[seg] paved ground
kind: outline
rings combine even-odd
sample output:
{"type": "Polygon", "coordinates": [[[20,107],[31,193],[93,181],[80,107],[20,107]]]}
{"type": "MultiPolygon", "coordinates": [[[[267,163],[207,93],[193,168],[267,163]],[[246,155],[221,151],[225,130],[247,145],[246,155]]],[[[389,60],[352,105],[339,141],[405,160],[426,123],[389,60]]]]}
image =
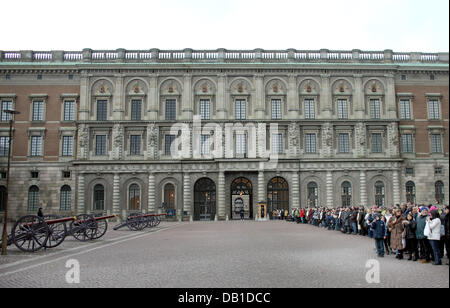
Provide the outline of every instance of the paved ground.
{"type": "Polygon", "coordinates": [[[343,234],[339,232],[324,230],[311,226],[279,221],[265,222],[237,222],[162,223],[159,228],[143,232],[109,231],[104,239],[91,243],[80,243],[69,239],[58,248],[31,254],[25,254],[10,246],[8,257],[0,257],[0,287],[206,287],[224,287],[229,288],[252,287],[260,288],[305,287],[449,287],[449,267],[399,260],[391,256],[380,259],[380,284],[367,284],[366,279],[366,261],[376,259],[373,240],[363,237],[343,234]],[[65,266],[68,259],[77,259],[80,264],[80,284],[72,285],[67,283],[65,277],[68,270],[65,266]]]}

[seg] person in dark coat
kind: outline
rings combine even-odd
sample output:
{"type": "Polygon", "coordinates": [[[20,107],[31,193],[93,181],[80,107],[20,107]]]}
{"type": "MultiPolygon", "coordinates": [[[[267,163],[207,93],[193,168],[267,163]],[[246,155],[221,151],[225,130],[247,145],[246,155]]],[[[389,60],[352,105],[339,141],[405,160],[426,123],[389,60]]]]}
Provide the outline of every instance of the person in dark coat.
{"type": "Polygon", "coordinates": [[[408,213],[410,214],[407,214],[407,219],[405,223],[406,233],[406,250],[409,255],[408,261],[409,260],[418,261],[418,244],[416,236],[416,227],[417,225],[412,213],[408,213]]]}
{"type": "MultiPolygon", "coordinates": [[[[449,232],[450,227],[449,222],[450,220],[449,215],[450,211],[448,205],[444,210],[444,211],[446,214],[444,218],[445,239],[445,245],[447,254],[447,258],[449,258],[450,256],[449,252],[450,236],[449,232]]],[[[448,260],[446,264],[449,265],[449,261],[448,260]]]]}
{"type": "Polygon", "coordinates": [[[385,223],[381,218],[381,214],[375,214],[375,219],[371,224],[371,228],[373,231],[373,239],[374,237],[378,256],[380,257],[384,257],[384,240],[386,232],[386,228],[385,223]]]}
{"type": "Polygon", "coordinates": [[[240,219],[243,220],[244,220],[244,210],[242,207],[240,210],[240,219]]]}
{"type": "Polygon", "coordinates": [[[420,213],[417,217],[416,222],[417,226],[416,227],[416,237],[418,241],[420,257],[420,262],[423,263],[428,263],[431,261],[432,257],[432,249],[430,244],[427,238],[424,234],[424,230],[425,228],[428,215],[428,208],[426,207],[422,207],[420,213]]]}
{"type": "Polygon", "coordinates": [[[405,221],[405,217],[402,217],[402,213],[400,209],[396,209],[394,213],[394,217],[391,218],[388,224],[388,227],[391,233],[391,237],[390,246],[392,249],[397,250],[397,254],[396,258],[401,259],[403,259],[403,250],[402,235],[404,230],[404,226],[403,221],[405,221]]]}
{"type": "Polygon", "coordinates": [[[44,216],[42,209],[42,207],[39,207],[37,214],[37,216],[43,218],[44,216]]]}
{"type": "Polygon", "coordinates": [[[358,210],[354,207],[353,206],[349,219],[349,221],[352,232],[352,234],[356,235],[358,230],[357,229],[357,222],[358,210]]]}

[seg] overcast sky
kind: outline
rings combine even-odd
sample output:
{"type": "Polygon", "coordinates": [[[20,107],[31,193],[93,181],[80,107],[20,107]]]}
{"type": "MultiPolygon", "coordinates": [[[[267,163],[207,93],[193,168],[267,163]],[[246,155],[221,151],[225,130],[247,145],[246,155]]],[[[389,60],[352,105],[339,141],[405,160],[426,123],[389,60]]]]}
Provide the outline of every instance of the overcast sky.
{"type": "Polygon", "coordinates": [[[0,33],[0,50],[80,50],[84,48],[101,49],[148,49],[152,48],[167,49],[215,49],[219,48],[236,49],[283,49],[292,48],[304,50],[325,48],[335,50],[348,50],[352,49],[437,52],[449,50],[449,0],[306,0],[114,0],[3,0],[0,6],[0,19],[2,26],[0,33]]]}

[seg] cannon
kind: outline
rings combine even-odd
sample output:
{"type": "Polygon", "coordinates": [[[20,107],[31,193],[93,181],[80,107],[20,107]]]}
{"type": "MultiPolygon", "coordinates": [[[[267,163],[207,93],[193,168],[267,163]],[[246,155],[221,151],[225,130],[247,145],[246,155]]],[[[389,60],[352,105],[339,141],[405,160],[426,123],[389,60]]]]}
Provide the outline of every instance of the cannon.
{"type": "Polygon", "coordinates": [[[135,213],[130,213],[123,223],[117,225],[112,229],[118,230],[126,226],[129,230],[134,231],[141,231],[146,228],[152,228],[157,226],[160,224],[162,216],[166,216],[168,214],[146,214],[139,212],[135,213]]]}
{"type": "Polygon", "coordinates": [[[55,215],[48,215],[43,217],[39,217],[34,215],[29,215],[21,217],[13,226],[12,231],[7,240],[7,246],[14,244],[16,247],[25,252],[34,252],[44,248],[54,248],[60,245],[68,235],[72,235],[76,239],[80,241],[94,240],[102,237],[106,232],[107,228],[107,224],[106,220],[115,217],[115,215],[109,216],[96,216],[85,214],[73,217],[61,218],[55,215]],[[70,228],[67,230],[66,222],[70,222],[70,228]]]}

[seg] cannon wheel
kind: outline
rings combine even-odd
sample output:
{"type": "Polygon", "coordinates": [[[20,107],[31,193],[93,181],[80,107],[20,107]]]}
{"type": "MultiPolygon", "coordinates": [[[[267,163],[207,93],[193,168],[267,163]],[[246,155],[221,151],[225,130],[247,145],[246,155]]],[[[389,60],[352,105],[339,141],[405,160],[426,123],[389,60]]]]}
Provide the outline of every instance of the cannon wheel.
{"type": "Polygon", "coordinates": [[[157,225],[157,221],[155,216],[149,216],[151,217],[147,217],[147,226],[148,228],[152,228],[156,226],[157,225]]]}
{"type": "MultiPolygon", "coordinates": [[[[56,223],[58,224],[54,224],[48,225],[50,231],[48,239],[45,248],[54,248],[60,245],[64,240],[66,236],[67,232],[67,228],[66,223],[56,223]]],[[[45,215],[44,218],[46,220],[52,220],[62,218],[56,215],[45,215]]]]}
{"type": "Polygon", "coordinates": [[[70,234],[76,239],[83,242],[91,240],[95,238],[97,232],[98,226],[97,222],[92,215],[85,214],[81,214],[76,216],[76,220],[72,221],[70,224],[70,234]]]}
{"type": "MultiPolygon", "coordinates": [[[[93,238],[94,239],[98,239],[104,236],[107,230],[108,226],[108,224],[106,218],[105,220],[100,220],[96,221],[97,223],[97,229],[96,233],[93,238]]],[[[97,215],[94,216],[96,217],[100,217],[101,215],[99,214],[97,215]]]]}
{"type": "Polygon", "coordinates": [[[127,224],[128,228],[133,231],[141,231],[147,227],[148,222],[146,218],[145,217],[141,217],[135,218],[134,217],[143,215],[143,213],[137,212],[139,213],[134,213],[130,214],[127,218],[128,223],[127,224]]]}
{"type": "Polygon", "coordinates": [[[22,217],[14,224],[12,232],[12,240],[16,246],[16,247],[25,252],[34,252],[39,250],[46,245],[50,232],[49,226],[48,226],[43,218],[33,215],[28,215],[22,217]]]}

